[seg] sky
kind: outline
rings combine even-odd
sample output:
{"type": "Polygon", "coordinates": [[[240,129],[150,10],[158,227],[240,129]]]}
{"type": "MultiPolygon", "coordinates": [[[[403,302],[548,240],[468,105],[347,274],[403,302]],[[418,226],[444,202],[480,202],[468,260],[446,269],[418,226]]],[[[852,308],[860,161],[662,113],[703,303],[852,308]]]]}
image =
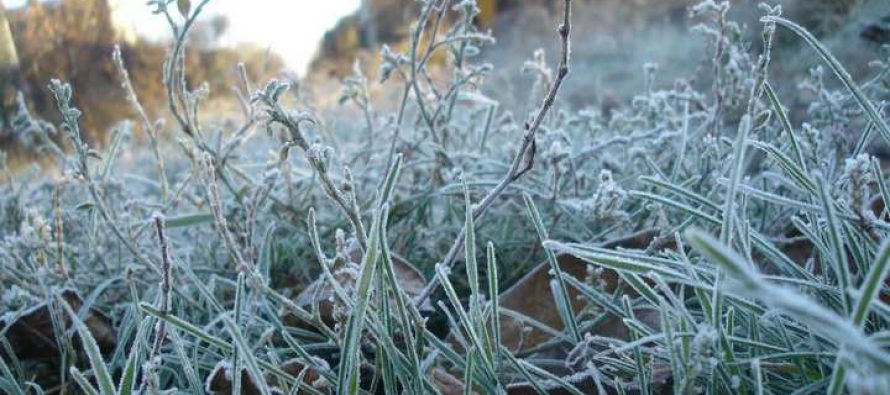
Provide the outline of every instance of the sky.
{"type": "MultiPolygon", "coordinates": [[[[231,46],[241,43],[251,43],[271,50],[281,55],[289,67],[302,74],[311,60],[325,31],[333,27],[340,18],[351,13],[358,8],[360,0],[210,0],[204,11],[204,19],[213,14],[227,16],[230,22],[227,33],[222,37],[222,44],[231,46]]],[[[162,17],[152,15],[144,0],[111,0],[117,8],[119,22],[130,26],[139,34],[155,40],[166,39],[170,36],[162,17]]],[[[28,0],[1,0],[8,9],[25,5],[28,0]]],[[[199,0],[191,0],[195,5],[199,0]]]]}

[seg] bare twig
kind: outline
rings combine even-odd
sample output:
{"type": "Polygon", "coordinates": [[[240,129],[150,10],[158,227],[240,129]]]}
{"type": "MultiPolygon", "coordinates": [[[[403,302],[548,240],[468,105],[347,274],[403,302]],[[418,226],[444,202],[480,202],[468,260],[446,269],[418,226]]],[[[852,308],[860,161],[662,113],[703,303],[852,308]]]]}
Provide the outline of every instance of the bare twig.
{"type": "Polygon", "coordinates": [[[72,91],[69,84],[53,79],[48,86],[54,97],[57,109],[62,116],[64,129],[73,143],[76,161],[73,163],[76,174],[87,186],[96,208],[112,232],[139,263],[148,268],[156,271],[158,270],[149,258],[144,255],[134,241],[127,237],[114,217],[112,212],[108,207],[103,196],[101,188],[93,177],[88,164],[89,148],[83,140],[78,122],[82,112],[71,106],[72,91]]]}
{"type": "Polygon", "coordinates": [[[191,15],[187,16],[185,21],[181,29],[176,26],[166,9],[163,10],[172,29],[176,38],[173,50],[164,68],[164,80],[167,92],[169,109],[185,134],[195,139],[197,133],[189,118],[188,114],[187,101],[184,97],[186,93],[185,74],[184,49],[186,37],[198,16],[209,1],[210,0],[202,0],[191,15]],[[179,101],[184,115],[177,106],[177,102],[176,98],[177,94],[177,81],[179,86],[179,101]]]}
{"type": "MultiPolygon", "coordinates": [[[[571,0],[565,0],[564,19],[558,30],[562,43],[561,56],[557,76],[534,117],[525,126],[525,133],[520,147],[506,175],[495,187],[474,206],[472,213],[475,221],[479,219],[507,187],[532,168],[535,152],[535,134],[554,103],[555,99],[562,84],[569,71],[570,47],[570,40],[571,0]]],[[[452,267],[463,247],[467,230],[465,226],[459,233],[447,254],[439,264],[448,270],[452,267]]],[[[415,300],[415,305],[422,305],[440,285],[439,277],[434,277],[415,300]]]]}
{"type": "Polygon", "coordinates": [[[160,151],[158,136],[159,134],[156,125],[148,118],[147,114],[136,93],[123,60],[120,47],[116,44],[113,51],[113,59],[121,81],[121,86],[125,92],[130,103],[143,125],[144,130],[149,137],[156,160],[159,176],[162,198],[166,200],[169,193],[169,186],[166,175],[165,164],[163,157],[160,151]]]}
{"type": "Polygon", "coordinates": [[[299,147],[306,154],[308,162],[318,176],[325,194],[337,205],[347,218],[363,251],[367,244],[367,237],[361,217],[360,211],[354,200],[352,193],[348,189],[354,188],[350,175],[347,175],[347,182],[343,188],[336,186],[329,172],[329,166],[324,149],[312,144],[304,137],[301,125],[304,122],[315,122],[312,118],[305,115],[295,114],[284,110],[278,102],[278,96],[288,87],[273,82],[264,90],[257,93],[253,100],[263,102],[268,117],[267,124],[280,124],[290,132],[290,138],[287,144],[299,147]]]}
{"type": "Polygon", "coordinates": [[[53,189],[53,196],[54,228],[56,248],[58,267],[61,273],[65,278],[69,278],[69,271],[65,262],[64,251],[64,232],[61,205],[61,184],[56,184],[53,189]]]}
{"type": "MultiPolygon", "coordinates": [[[[155,215],[154,222],[160,251],[161,261],[162,280],[160,286],[160,299],[158,303],[158,310],[164,315],[169,314],[171,302],[171,291],[172,269],[165,232],[165,223],[164,218],[160,215],[155,215]]],[[[155,335],[150,352],[147,359],[150,363],[158,355],[166,337],[166,321],[158,318],[155,329],[155,335]]],[[[145,387],[150,384],[151,369],[146,369],[139,393],[145,393],[145,387]]]]}
{"type": "Polygon", "coordinates": [[[418,56],[418,51],[422,34],[431,14],[435,7],[435,3],[431,2],[423,9],[412,36],[410,80],[410,84],[413,89],[417,102],[419,111],[428,127],[435,143],[439,145],[439,139],[435,129],[435,119],[433,119],[426,107],[423,94],[418,84],[418,75],[420,64],[415,61],[418,56]]]}
{"type": "Polygon", "coordinates": [[[208,201],[214,220],[214,224],[228,251],[231,257],[236,264],[236,270],[239,272],[250,272],[253,268],[253,264],[245,259],[240,247],[231,233],[224,213],[222,200],[216,178],[217,173],[210,154],[204,153],[201,163],[204,168],[204,180],[206,184],[208,201]]]}

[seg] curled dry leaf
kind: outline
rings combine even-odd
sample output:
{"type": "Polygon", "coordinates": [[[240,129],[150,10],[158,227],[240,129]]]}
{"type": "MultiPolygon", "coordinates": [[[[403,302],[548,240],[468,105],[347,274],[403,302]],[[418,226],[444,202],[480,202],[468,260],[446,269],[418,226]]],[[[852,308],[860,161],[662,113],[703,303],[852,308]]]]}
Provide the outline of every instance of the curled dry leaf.
{"type": "MultiPolygon", "coordinates": [[[[549,262],[545,261],[539,264],[499,296],[499,304],[501,309],[500,326],[502,345],[512,352],[520,354],[529,352],[554,339],[553,332],[564,332],[564,326],[556,305],[550,284],[552,278],[549,262]],[[530,324],[521,317],[527,317],[553,330],[547,331],[530,324]]],[[[646,229],[621,238],[608,241],[599,245],[604,248],[621,249],[645,249],[660,235],[656,229],[646,229]]],[[[610,315],[589,331],[591,335],[624,340],[629,339],[629,332],[620,317],[610,315]]],[[[557,262],[563,274],[583,282],[588,274],[588,263],[572,255],[562,254],[557,257],[557,262]]],[[[598,276],[604,293],[612,293],[625,286],[618,273],[613,270],[605,269],[598,276]]],[[[579,313],[588,306],[587,300],[572,286],[567,286],[574,313],[579,313]]],[[[639,320],[657,328],[658,314],[648,310],[635,311],[639,320]]],[[[548,348],[547,357],[554,358],[564,358],[569,350],[561,347],[548,348]]],[[[458,349],[462,348],[452,334],[449,338],[450,343],[458,349]]],[[[633,297],[637,294],[629,287],[624,287],[623,292],[633,297]]],[[[663,248],[674,248],[673,243],[667,243],[663,248]]]]}
{"type": "MultiPolygon", "coordinates": [[[[542,262],[499,296],[500,307],[533,319],[557,331],[563,331],[563,324],[553,296],[550,284],[551,279],[549,262],[542,262]]],[[[540,329],[531,326],[519,319],[501,312],[500,324],[502,344],[513,353],[530,349],[552,339],[552,335],[540,329]]],[[[561,255],[556,258],[563,274],[583,279],[587,271],[587,263],[573,256],[567,255],[561,255]]],[[[581,298],[578,291],[573,288],[569,287],[568,291],[574,312],[579,312],[587,305],[581,298]]],[[[617,275],[613,272],[603,274],[604,279],[611,284],[616,283],[617,275]]]]}
{"type": "MultiPolygon", "coordinates": [[[[232,394],[232,389],[233,369],[231,361],[227,360],[223,360],[218,362],[207,378],[205,385],[205,392],[212,394],[232,394]]],[[[281,370],[297,378],[305,370],[303,377],[303,383],[311,385],[320,377],[314,370],[306,368],[306,365],[300,359],[293,359],[285,362],[281,365],[281,370]]],[[[242,369],[241,374],[241,395],[257,395],[262,394],[247,371],[248,370],[242,369]]],[[[265,379],[274,394],[281,394],[282,385],[273,377],[267,375],[265,379]]],[[[295,383],[286,383],[292,385],[295,383]]]]}
{"type": "MultiPolygon", "coordinates": [[[[0,319],[0,330],[12,346],[12,350],[19,359],[39,359],[54,358],[60,355],[58,344],[53,327],[53,314],[64,324],[66,332],[71,326],[70,319],[59,306],[52,306],[44,302],[20,314],[8,315],[0,319]]],[[[103,352],[111,352],[116,345],[116,337],[111,319],[96,309],[91,308],[83,316],[84,322],[103,352]]],[[[75,290],[67,289],[62,291],[62,297],[75,311],[79,311],[83,305],[83,300],[75,290]]],[[[75,339],[71,343],[75,350],[80,350],[81,342],[75,339]]]]}
{"type": "MultiPolygon", "coordinates": [[[[295,300],[296,304],[309,310],[317,303],[320,317],[324,323],[333,324],[334,289],[324,276],[321,276],[298,294],[295,300]]],[[[419,295],[427,284],[422,274],[415,266],[396,254],[393,254],[392,259],[395,277],[407,295],[413,298],[419,295]]],[[[342,287],[348,291],[352,289],[357,279],[359,269],[357,264],[351,263],[333,272],[333,277],[342,287]]],[[[300,322],[299,318],[286,312],[283,318],[288,325],[305,327],[304,323],[300,322]]],[[[361,262],[360,251],[352,250],[350,258],[351,262],[361,262]]],[[[429,309],[428,304],[421,309],[429,309]]]]}
{"type": "MultiPolygon", "coordinates": [[[[466,393],[464,382],[453,375],[441,367],[436,367],[431,370],[430,375],[430,381],[433,386],[435,386],[442,395],[461,395],[466,393]]],[[[471,391],[470,394],[478,394],[475,391],[471,391]]]]}

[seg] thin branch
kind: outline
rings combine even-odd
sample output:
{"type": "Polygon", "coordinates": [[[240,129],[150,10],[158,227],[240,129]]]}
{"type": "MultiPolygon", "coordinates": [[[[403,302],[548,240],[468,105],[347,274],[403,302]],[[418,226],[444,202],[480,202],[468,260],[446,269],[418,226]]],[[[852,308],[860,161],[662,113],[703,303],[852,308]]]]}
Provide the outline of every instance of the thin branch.
{"type": "MultiPolygon", "coordinates": [[[[302,122],[314,122],[311,118],[301,115],[294,115],[284,110],[277,101],[277,95],[260,94],[256,99],[265,103],[269,124],[276,123],[281,125],[289,131],[291,139],[289,143],[300,148],[307,157],[308,162],[318,176],[325,194],[335,203],[347,218],[362,249],[367,248],[367,235],[361,219],[361,214],[354,200],[354,191],[350,194],[336,186],[329,172],[328,164],[324,157],[324,153],[309,143],[303,135],[300,126],[302,122]]],[[[347,174],[347,185],[350,189],[355,187],[351,181],[351,176],[347,174]]]]}
{"type": "Polygon", "coordinates": [[[190,30],[198,16],[209,1],[210,0],[203,0],[195,9],[193,13],[187,17],[182,29],[178,29],[166,11],[164,12],[167,17],[176,38],[173,50],[165,66],[165,85],[167,92],[169,109],[184,133],[190,137],[195,138],[196,134],[187,114],[183,115],[177,107],[176,102],[176,77],[179,76],[180,88],[179,95],[180,103],[183,107],[183,111],[187,112],[186,100],[182,97],[186,94],[185,87],[185,65],[183,52],[186,38],[190,30]]]}
{"type": "MultiPolygon", "coordinates": [[[[502,180],[479,202],[475,204],[472,212],[474,220],[478,220],[501,194],[508,187],[532,167],[535,151],[535,135],[546,116],[552,107],[561,86],[569,71],[570,47],[570,40],[571,0],[565,0],[564,19],[558,30],[562,42],[561,55],[557,76],[534,117],[525,126],[525,131],[520,148],[513,159],[509,170],[502,180]]],[[[458,235],[445,257],[439,264],[443,266],[446,272],[453,266],[464,244],[467,230],[465,225],[458,235]]],[[[439,277],[433,277],[430,282],[423,290],[415,300],[415,305],[422,305],[440,285],[439,277]]]]}
{"type": "MultiPolygon", "coordinates": [[[[172,267],[169,255],[167,239],[165,233],[165,219],[160,215],[155,215],[154,222],[160,251],[161,261],[162,280],[160,286],[161,295],[158,304],[158,311],[165,316],[170,313],[171,297],[171,293],[172,267]]],[[[155,335],[150,352],[147,359],[150,363],[159,353],[166,337],[166,321],[158,318],[155,329],[155,335]]],[[[145,370],[143,379],[139,393],[145,393],[145,387],[151,384],[150,376],[152,375],[154,367],[145,370]]]]}
{"type": "Polygon", "coordinates": [[[165,163],[159,147],[159,134],[155,124],[151,122],[133,87],[129,73],[123,60],[121,50],[119,45],[115,45],[113,52],[113,59],[121,81],[121,86],[125,92],[130,103],[143,125],[144,130],[149,137],[156,160],[159,176],[162,198],[166,200],[169,193],[168,181],[166,176],[165,163]]]}

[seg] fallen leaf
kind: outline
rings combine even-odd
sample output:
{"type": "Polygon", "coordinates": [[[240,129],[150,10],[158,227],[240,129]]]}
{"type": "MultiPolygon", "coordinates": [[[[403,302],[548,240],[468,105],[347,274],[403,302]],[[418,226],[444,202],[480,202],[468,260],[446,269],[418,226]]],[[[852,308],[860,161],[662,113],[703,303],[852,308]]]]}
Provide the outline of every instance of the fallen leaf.
{"type": "MultiPolygon", "coordinates": [[[[430,383],[437,388],[442,395],[460,395],[465,394],[465,387],[464,382],[453,375],[441,367],[432,368],[430,375],[430,383]]],[[[478,392],[472,391],[472,395],[478,392]]]]}
{"type": "MultiPolygon", "coordinates": [[[[231,394],[232,390],[233,368],[230,360],[223,360],[218,362],[207,378],[205,384],[205,391],[212,394],[231,394]]],[[[285,362],[280,366],[281,370],[295,377],[299,376],[301,372],[306,371],[303,377],[303,384],[310,385],[318,379],[319,375],[313,369],[306,369],[306,365],[300,359],[293,359],[285,362]]],[[[261,393],[258,387],[245,368],[241,370],[241,395],[258,395],[261,393]]],[[[282,392],[276,379],[270,375],[266,375],[265,379],[273,394],[281,394],[282,392]]]]}
{"type": "MultiPolygon", "coordinates": [[[[525,316],[543,324],[559,333],[565,329],[552,293],[550,283],[553,278],[549,262],[545,261],[539,264],[499,296],[499,306],[511,312],[501,312],[500,323],[502,345],[514,353],[522,353],[553,339],[553,334],[533,326],[514,316],[525,316]]],[[[656,229],[645,229],[635,233],[601,243],[599,247],[613,249],[645,249],[661,233],[656,229]]],[[[587,277],[589,264],[573,255],[563,254],[557,257],[557,263],[564,274],[582,281],[587,277]]],[[[619,338],[626,337],[627,329],[618,317],[610,317],[593,330],[594,334],[619,338]]],[[[599,276],[605,292],[612,294],[621,283],[620,276],[614,270],[604,269],[599,276]]],[[[589,304],[574,287],[566,286],[574,313],[579,313],[589,304]]],[[[461,349],[453,334],[448,339],[456,348],[461,349]]],[[[665,243],[664,248],[676,248],[672,243],[665,243]]],[[[553,357],[565,356],[565,350],[553,357]]],[[[631,290],[627,290],[628,295],[637,295],[631,290]]]]}
{"type": "MultiPolygon", "coordinates": [[[[320,316],[323,322],[330,324],[334,324],[333,313],[333,301],[334,289],[324,276],[321,276],[299,293],[294,300],[296,304],[309,310],[317,303],[320,316]]],[[[392,258],[394,274],[403,291],[412,298],[418,297],[427,284],[422,274],[416,267],[400,256],[393,254],[392,258]]],[[[348,264],[332,273],[335,280],[345,289],[352,289],[357,279],[359,269],[357,263],[348,264]]],[[[285,313],[282,320],[289,325],[299,327],[307,327],[305,323],[293,314],[285,313]]],[[[353,250],[350,257],[353,262],[361,262],[360,251],[353,250]]],[[[430,304],[426,304],[421,310],[428,309],[430,304]]]]}
{"type": "MultiPolygon", "coordinates": [[[[51,310],[48,304],[44,302],[20,314],[6,316],[0,319],[0,333],[4,333],[17,357],[21,359],[39,359],[54,358],[60,355],[52,321],[51,310]]],[[[96,309],[90,309],[83,317],[84,322],[101,349],[105,353],[113,351],[117,342],[111,319],[96,309]]],[[[75,290],[67,289],[62,291],[62,297],[75,311],[79,311],[84,303],[75,290]]],[[[71,325],[68,315],[57,309],[56,316],[64,325],[66,332],[71,325]]],[[[81,343],[78,339],[71,342],[76,351],[80,351],[81,343]]]]}
{"type": "MultiPolygon", "coordinates": [[[[557,307],[550,286],[551,277],[549,262],[542,262],[500,295],[498,299],[500,307],[510,310],[533,319],[558,331],[564,330],[562,320],[558,313],[557,307]]],[[[502,313],[500,319],[502,345],[514,353],[530,349],[552,338],[552,335],[540,329],[534,328],[512,316],[502,313]]],[[[585,278],[587,271],[587,263],[573,256],[567,255],[559,255],[557,261],[563,273],[581,279],[585,278]]],[[[588,303],[579,298],[579,292],[570,286],[568,291],[574,313],[580,312],[588,303]]],[[[617,276],[614,272],[604,273],[604,277],[613,279],[605,281],[614,283],[617,276]]]]}

